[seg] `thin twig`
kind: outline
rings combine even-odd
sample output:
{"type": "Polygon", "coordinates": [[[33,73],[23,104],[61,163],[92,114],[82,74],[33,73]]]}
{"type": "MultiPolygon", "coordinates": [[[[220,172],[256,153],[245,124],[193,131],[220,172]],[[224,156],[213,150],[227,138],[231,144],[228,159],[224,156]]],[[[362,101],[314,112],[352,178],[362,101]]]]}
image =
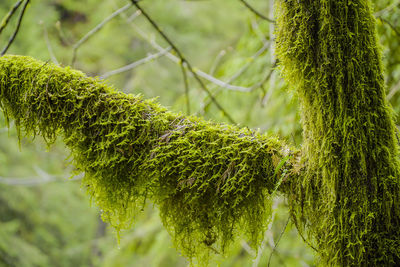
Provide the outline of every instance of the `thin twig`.
{"type": "Polygon", "coordinates": [[[213,76],[206,73],[198,69],[194,69],[194,73],[201,77],[222,88],[229,90],[235,91],[246,92],[250,90],[251,89],[246,87],[240,86],[236,86],[231,84],[227,82],[222,81],[213,76]]]}
{"type": "Polygon", "coordinates": [[[215,73],[215,72],[220,64],[222,60],[222,59],[226,54],[226,50],[221,50],[216,57],[210,69],[209,73],[213,76],[215,73]]]}
{"type": "MultiPolygon", "coordinates": [[[[269,46],[267,43],[264,43],[264,46],[255,53],[245,65],[241,68],[232,76],[224,83],[230,84],[231,83],[241,76],[255,61],[258,57],[264,53],[269,46]]],[[[272,73],[274,70],[275,65],[273,65],[271,71],[259,82],[248,88],[244,88],[244,90],[233,90],[236,91],[247,92],[251,92],[263,86],[264,83],[270,78],[272,73]]],[[[220,87],[214,94],[214,96],[215,96],[221,92],[224,87],[220,87]]],[[[205,102],[203,109],[207,107],[210,103],[211,102],[207,102],[206,104],[205,102]]]]}
{"type": "Polygon", "coordinates": [[[290,220],[290,216],[288,216],[288,218],[284,227],[273,248],[271,252],[269,257],[268,264],[267,266],[269,267],[270,265],[270,264],[273,254],[275,251],[282,237],[285,232],[287,227],[290,220]]]}
{"type": "Polygon", "coordinates": [[[255,257],[256,255],[256,253],[249,245],[245,240],[241,240],[241,245],[244,250],[252,257],[255,257]]]}
{"type": "Polygon", "coordinates": [[[398,5],[400,5],[400,1],[396,2],[395,2],[388,6],[383,9],[376,12],[374,14],[377,18],[381,17],[385,13],[390,11],[396,7],[398,5]]]}
{"type": "Polygon", "coordinates": [[[399,92],[400,86],[400,79],[391,89],[387,97],[389,100],[395,95],[398,90],[399,92]]]}
{"type": "Polygon", "coordinates": [[[133,69],[137,67],[160,57],[164,55],[169,51],[171,50],[171,47],[166,48],[166,49],[154,54],[150,54],[150,55],[146,57],[136,61],[132,63],[122,67],[105,73],[100,76],[100,78],[105,79],[111,76],[125,72],[133,69]]]}
{"type": "Polygon", "coordinates": [[[46,27],[43,23],[43,31],[46,44],[49,54],[51,58],[52,62],[58,65],[59,63],[55,55],[51,44],[48,36],[48,32],[46,27]]]}
{"type": "Polygon", "coordinates": [[[183,78],[185,89],[186,104],[187,114],[190,115],[190,103],[189,90],[189,86],[188,79],[185,66],[187,64],[182,62],[181,67],[183,78]]]}
{"type": "MultiPolygon", "coordinates": [[[[268,42],[265,42],[262,48],[257,51],[254,55],[250,57],[249,61],[240,69],[229,79],[228,78],[227,83],[231,83],[232,82],[238,78],[252,65],[254,61],[264,53],[270,45],[268,42]]],[[[254,90],[253,87],[252,87],[247,90],[247,91],[251,91],[254,90]]]]}
{"type": "Polygon", "coordinates": [[[83,44],[92,36],[101,29],[110,21],[115,17],[126,10],[130,7],[132,6],[132,4],[128,4],[117,10],[105,19],[95,27],[82,37],[77,43],[73,45],[73,53],[71,63],[72,67],[73,66],[76,60],[77,52],[78,48],[83,44]]]}
{"type": "Polygon", "coordinates": [[[2,56],[5,54],[15,39],[17,34],[18,34],[23,17],[25,13],[26,8],[30,1],[31,0],[26,0],[19,17],[18,20],[16,28],[13,34],[10,38],[7,44],[3,50],[2,49],[1,56],[2,56]]]}
{"type": "MultiPolygon", "coordinates": [[[[265,106],[269,100],[276,88],[276,84],[277,76],[274,72],[274,70],[277,65],[277,60],[275,54],[275,48],[272,44],[271,47],[271,51],[270,55],[271,55],[270,61],[273,65],[271,72],[270,72],[265,80],[265,82],[269,81],[268,92],[261,102],[261,106],[265,106]]],[[[275,25],[276,24],[270,24],[269,27],[269,38],[270,40],[274,39],[275,25]]],[[[270,0],[269,3],[270,4],[269,9],[270,15],[273,15],[274,11],[274,6],[275,0],[270,0]]],[[[263,87],[264,83],[263,81],[259,86],[263,87]]]]}
{"type": "Polygon", "coordinates": [[[131,22],[139,16],[141,15],[140,9],[139,11],[138,9],[137,11],[132,14],[132,15],[127,18],[127,21],[130,22],[131,22]]]}
{"type": "Polygon", "coordinates": [[[0,35],[5,28],[8,24],[9,21],[19,7],[23,1],[21,0],[15,4],[6,16],[2,21],[1,25],[0,26],[0,35]]]}
{"type": "Polygon", "coordinates": [[[400,37],[400,32],[395,26],[391,24],[391,22],[381,17],[379,17],[380,20],[388,25],[396,34],[397,35],[400,37]]]}
{"type": "MultiPolygon", "coordinates": [[[[264,107],[265,107],[273,93],[275,89],[275,86],[270,86],[268,89],[268,91],[262,99],[261,102],[261,106],[264,107]]],[[[266,83],[270,78],[271,80],[272,75],[274,71],[274,68],[271,68],[271,70],[267,76],[264,82],[260,82],[258,87],[263,89],[265,93],[264,83],[266,83]]]]}
{"type": "MultiPolygon", "coordinates": [[[[251,26],[253,31],[257,36],[263,43],[268,42],[269,42],[265,34],[265,30],[261,30],[258,21],[256,19],[252,19],[251,22],[251,26]]],[[[275,24],[269,24],[273,26],[275,24]]],[[[271,38],[270,40],[272,40],[271,38]]]]}
{"type": "Polygon", "coordinates": [[[259,88],[265,84],[269,79],[270,81],[270,79],[274,72],[277,65],[276,61],[275,61],[272,66],[270,70],[270,72],[268,72],[262,80],[251,87],[250,86],[250,91],[253,91],[259,88]]]}
{"type": "MultiPolygon", "coordinates": [[[[271,47],[271,43],[267,40],[265,38],[263,45],[255,54],[250,57],[246,64],[242,67],[232,76],[225,82],[227,83],[231,83],[240,77],[256,60],[259,57],[266,51],[268,47],[271,47]]],[[[236,90],[239,91],[246,92],[250,92],[254,90],[259,88],[259,84],[265,82],[264,78],[262,81],[245,90],[236,90]]],[[[274,68],[274,64],[272,68],[274,68]]]]}
{"type": "MultiPolygon", "coordinates": [[[[251,56],[249,61],[242,67],[232,76],[226,81],[222,81],[222,85],[221,83],[214,83],[219,86],[220,86],[219,90],[218,90],[214,93],[214,97],[219,94],[222,90],[222,89],[226,89],[234,91],[247,92],[251,92],[259,88],[268,80],[271,75],[272,74],[268,74],[267,77],[262,80],[256,84],[250,87],[242,87],[238,86],[234,87],[233,86],[229,87],[223,85],[230,84],[240,77],[255,61],[258,57],[262,55],[270,45],[266,42],[253,56],[251,56]]],[[[210,101],[203,106],[207,107],[210,103],[210,101]]],[[[270,73],[272,72],[275,65],[274,65],[270,73]]]]}
{"type": "MultiPolygon", "coordinates": [[[[199,76],[216,85],[229,90],[246,92],[250,89],[245,87],[239,86],[235,86],[220,80],[209,74],[204,72],[201,70],[195,67],[193,67],[193,71],[199,76]]],[[[139,28],[132,24],[132,25],[138,34],[154,48],[159,51],[163,51],[165,49],[156,42],[145,35],[139,28]]],[[[181,64],[181,59],[171,53],[166,53],[166,57],[177,64],[181,64]]],[[[185,68],[188,69],[188,68],[185,64],[185,68]]]]}
{"type": "Polygon", "coordinates": [[[139,4],[137,0],[131,0],[132,4],[134,4],[138,10],[140,10],[142,14],[148,21],[153,27],[163,38],[172,48],[176,53],[180,59],[180,64],[186,63],[187,67],[188,70],[192,73],[194,77],[197,81],[202,89],[206,92],[218,109],[222,111],[223,113],[231,123],[236,124],[234,120],[215,98],[206,86],[197,73],[196,73],[191,65],[186,59],[181,52],[171,40],[160,28],[150,16],[143,9],[139,4]]]}
{"type": "Polygon", "coordinates": [[[273,212],[267,229],[264,234],[264,238],[260,245],[258,249],[257,256],[253,261],[252,267],[258,267],[259,263],[260,263],[263,251],[264,251],[267,240],[271,243],[274,243],[273,236],[271,233],[272,226],[275,219],[276,211],[278,207],[279,203],[279,198],[275,198],[272,207],[273,212]]]}
{"type": "Polygon", "coordinates": [[[238,0],[241,2],[252,12],[257,16],[263,19],[272,23],[275,23],[275,21],[265,16],[258,11],[254,8],[248,3],[244,0],[238,0]]]}
{"type": "Polygon", "coordinates": [[[47,175],[43,175],[35,177],[18,178],[8,177],[0,177],[0,184],[3,184],[13,186],[28,186],[26,187],[35,186],[55,182],[66,182],[80,180],[83,178],[83,174],[73,177],[75,178],[69,179],[64,179],[69,175],[58,175],[60,176],[45,174],[47,175]]]}

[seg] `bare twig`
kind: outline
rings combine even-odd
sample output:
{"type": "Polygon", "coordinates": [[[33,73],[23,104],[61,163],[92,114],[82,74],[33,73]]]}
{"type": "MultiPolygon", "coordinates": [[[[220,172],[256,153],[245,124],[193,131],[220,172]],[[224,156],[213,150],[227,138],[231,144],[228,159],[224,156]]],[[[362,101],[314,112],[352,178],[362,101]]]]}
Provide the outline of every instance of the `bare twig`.
{"type": "Polygon", "coordinates": [[[187,64],[183,62],[181,65],[181,67],[183,78],[185,89],[186,104],[187,114],[190,115],[190,105],[189,90],[189,86],[188,79],[185,66],[187,64]]]}
{"type": "MultiPolygon", "coordinates": [[[[245,65],[241,68],[232,76],[224,83],[230,84],[231,83],[241,76],[251,65],[258,57],[264,53],[269,46],[269,44],[265,43],[264,43],[263,47],[256,52],[245,65]]],[[[268,80],[271,76],[275,66],[274,64],[270,72],[259,82],[248,88],[240,88],[240,90],[230,89],[231,90],[245,92],[251,92],[263,86],[264,83],[268,81],[268,80]]],[[[225,87],[221,87],[214,93],[214,97],[215,96],[221,92],[225,87]]],[[[210,102],[208,102],[204,104],[203,109],[210,105],[210,102]]]]}
{"type": "MultiPolygon", "coordinates": [[[[239,86],[235,86],[220,80],[209,74],[204,72],[201,70],[195,67],[193,67],[193,71],[199,76],[216,85],[229,90],[238,91],[246,91],[250,89],[245,87],[239,86]]],[[[146,36],[146,34],[137,27],[136,26],[132,24],[132,25],[138,34],[154,48],[159,51],[162,51],[166,49],[164,48],[158,44],[155,40],[151,40],[150,38],[146,36]]],[[[166,57],[177,64],[181,64],[181,62],[180,58],[176,56],[171,53],[166,53],[166,57]]],[[[185,66],[186,70],[188,68],[186,64],[185,66]]]]}
{"type": "MultiPolygon", "coordinates": [[[[249,61],[231,77],[227,80],[227,83],[231,83],[232,82],[238,78],[252,65],[254,61],[264,53],[270,45],[269,42],[265,42],[263,46],[252,56],[251,56],[249,61]]],[[[251,91],[254,90],[253,87],[247,89],[247,91],[251,91]]]]}
{"type": "Polygon", "coordinates": [[[260,245],[258,249],[257,257],[255,258],[253,262],[252,267],[258,267],[259,264],[262,256],[262,254],[265,248],[267,241],[269,241],[269,243],[274,244],[274,242],[272,232],[272,226],[275,218],[276,212],[276,211],[278,207],[280,199],[279,198],[275,198],[272,207],[273,212],[267,229],[264,234],[264,238],[260,245]]]}
{"type": "Polygon", "coordinates": [[[45,173],[45,174],[39,176],[33,177],[20,178],[6,177],[0,177],[0,183],[3,184],[13,186],[28,186],[26,187],[34,186],[38,186],[44,184],[55,182],[66,182],[71,181],[80,180],[83,178],[83,174],[73,177],[75,178],[69,179],[64,179],[69,175],[60,175],[58,176],[45,173]]]}
{"type": "Polygon", "coordinates": [[[132,6],[132,4],[128,4],[117,10],[105,19],[91,30],[80,39],[77,43],[73,45],[73,53],[71,63],[72,67],[76,61],[77,51],[81,45],[85,43],[88,39],[101,29],[110,21],[115,17],[126,10],[130,7],[132,6]]]}
{"type": "MultiPolygon", "coordinates": [[[[269,72],[264,76],[262,80],[251,87],[250,86],[250,91],[253,91],[259,88],[265,84],[265,83],[271,79],[271,77],[274,73],[275,69],[277,65],[276,61],[275,61],[272,66],[269,72]]],[[[273,83],[275,83],[275,80],[273,80],[273,83]]]]}
{"type": "Polygon", "coordinates": [[[160,28],[156,23],[144,10],[139,4],[137,0],[131,0],[132,4],[135,5],[137,9],[141,11],[142,14],[153,27],[163,38],[172,48],[176,53],[180,59],[180,63],[182,64],[186,63],[187,69],[192,73],[194,77],[197,81],[202,89],[206,92],[218,109],[222,111],[223,113],[231,123],[236,124],[234,120],[226,110],[219,103],[215,98],[207,87],[196,72],[194,70],[190,63],[188,62],[181,52],[171,40],[160,28]]]}
{"type": "MultiPolygon", "coordinates": [[[[272,47],[271,42],[264,37],[264,38],[262,38],[263,42],[263,46],[253,55],[251,56],[249,61],[232,76],[225,82],[229,84],[230,84],[238,78],[254,63],[256,59],[262,55],[267,49],[268,47],[272,47]]],[[[272,68],[269,74],[258,83],[249,88],[243,88],[246,90],[237,90],[235,91],[250,92],[257,89],[263,85],[270,77],[274,69],[276,63],[274,63],[272,68]]],[[[214,94],[217,94],[221,91],[218,91],[214,94]]]]}
{"type": "Polygon", "coordinates": [[[194,72],[199,76],[209,81],[222,88],[224,88],[228,90],[246,92],[250,90],[250,89],[246,87],[241,86],[237,86],[233,85],[228,82],[225,82],[218,79],[213,76],[206,73],[198,69],[195,69],[194,72]]]}
{"type": "Polygon", "coordinates": [[[400,89],[400,79],[390,90],[390,91],[387,97],[390,100],[400,89]]]}
{"type": "Polygon", "coordinates": [[[396,1],[398,2],[395,2],[388,6],[383,9],[376,12],[374,14],[377,18],[380,17],[386,13],[394,9],[396,6],[400,5],[400,1],[396,1]]]}
{"type": "Polygon", "coordinates": [[[43,32],[47,48],[50,56],[53,63],[58,64],[60,64],[59,63],[55,55],[51,44],[48,36],[48,32],[46,27],[43,23],[43,32]]]}
{"type": "Polygon", "coordinates": [[[5,28],[8,24],[9,21],[15,13],[16,11],[19,7],[23,1],[21,0],[17,2],[12,8],[2,21],[1,25],[0,26],[0,35],[5,28]]]}
{"type": "Polygon", "coordinates": [[[105,79],[111,76],[134,69],[135,68],[146,63],[158,58],[164,55],[169,51],[171,50],[171,47],[169,47],[159,52],[148,56],[132,63],[120,68],[107,72],[101,75],[100,78],[105,79]]]}
{"type": "MultiPolygon", "coordinates": [[[[270,86],[268,89],[268,91],[264,96],[261,101],[261,106],[264,107],[265,107],[273,93],[275,89],[275,86],[270,86]]],[[[274,69],[273,67],[265,80],[266,83],[271,77],[273,73],[274,69]]],[[[264,87],[264,82],[262,82],[259,87],[265,90],[264,87]]]]}
{"type": "Polygon", "coordinates": [[[280,235],[277,240],[271,252],[269,257],[268,264],[267,266],[269,267],[270,265],[270,264],[273,254],[275,251],[282,237],[285,232],[287,227],[290,220],[290,216],[288,216],[288,218],[284,227],[280,234],[280,235]]]}
{"type": "MultiPolygon", "coordinates": [[[[256,19],[252,19],[251,22],[251,26],[253,31],[262,42],[264,43],[269,41],[266,36],[265,34],[265,30],[261,30],[258,21],[256,19]]],[[[273,26],[275,24],[269,24],[273,26]]]]}
{"type": "Polygon", "coordinates": [[[18,19],[17,25],[15,30],[13,34],[10,38],[7,44],[4,48],[1,53],[1,56],[3,56],[7,51],[15,39],[16,35],[18,34],[23,17],[25,13],[26,8],[30,1],[31,0],[26,0],[23,6],[22,10],[18,19]]]}
{"type": "Polygon", "coordinates": [[[213,76],[215,73],[215,72],[220,64],[222,59],[226,54],[226,50],[221,50],[216,57],[210,69],[209,73],[213,76]]]}
{"type": "Polygon", "coordinates": [[[379,17],[380,20],[388,25],[396,34],[397,35],[400,37],[400,32],[394,25],[393,26],[391,22],[381,17],[379,17]]]}
{"type": "Polygon", "coordinates": [[[241,240],[241,245],[244,250],[252,257],[255,257],[256,255],[256,253],[249,245],[245,240],[241,240]]]}
{"type": "MultiPolygon", "coordinates": [[[[275,48],[272,44],[271,47],[271,56],[270,61],[273,65],[271,72],[270,72],[265,80],[265,82],[269,81],[268,91],[265,97],[262,100],[260,105],[265,106],[269,100],[276,88],[276,84],[277,76],[274,72],[274,70],[277,64],[277,62],[275,54],[275,48]]],[[[270,40],[274,39],[275,25],[270,23],[269,28],[269,36],[270,40]]],[[[270,6],[269,9],[270,15],[272,15],[274,11],[274,6],[275,0],[270,0],[269,2],[270,6]]],[[[262,82],[260,86],[263,86],[264,82],[262,82]]]]}
{"type": "Polygon", "coordinates": [[[252,12],[257,16],[261,18],[262,19],[263,19],[272,23],[275,23],[275,21],[265,16],[258,11],[248,3],[246,2],[248,1],[242,0],[238,0],[241,2],[252,12]]]}

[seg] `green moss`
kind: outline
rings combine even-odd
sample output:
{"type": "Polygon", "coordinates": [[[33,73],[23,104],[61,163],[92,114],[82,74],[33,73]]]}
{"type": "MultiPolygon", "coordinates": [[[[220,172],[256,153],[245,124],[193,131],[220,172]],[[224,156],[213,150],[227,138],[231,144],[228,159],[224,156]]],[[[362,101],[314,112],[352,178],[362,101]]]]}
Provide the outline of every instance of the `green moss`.
{"type": "Polygon", "coordinates": [[[375,23],[368,0],[277,0],[277,52],[283,74],[297,91],[301,104],[304,143],[300,152],[288,147],[276,138],[248,130],[171,113],[152,100],[144,100],[139,96],[127,95],[117,92],[100,81],[86,76],[80,72],[37,61],[29,57],[7,56],[0,58],[0,106],[7,117],[15,120],[18,129],[27,134],[43,136],[49,145],[60,135],[70,149],[74,165],[85,174],[83,184],[103,213],[103,218],[118,230],[130,227],[137,213],[148,199],[158,206],[164,224],[174,238],[176,244],[188,258],[206,263],[210,252],[225,252],[230,242],[238,235],[245,234],[255,248],[259,244],[271,214],[270,201],[276,190],[283,192],[288,198],[293,220],[300,232],[306,235],[308,243],[319,252],[322,266],[400,266],[400,175],[399,148],[392,110],[386,101],[381,56],[376,37],[375,23]]]}
{"type": "Polygon", "coordinates": [[[59,135],[71,151],[71,157],[78,172],[85,172],[83,184],[95,202],[101,209],[103,218],[118,230],[130,227],[134,221],[136,213],[141,210],[147,199],[159,206],[162,221],[174,238],[176,244],[189,259],[196,257],[201,262],[206,262],[210,251],[224,253],[230,242],[239,234],[246,234],[255,248],[260,243],[271,214],[271,196],[277,189],[283,191],[289,187],[289,175],[296,171],[293,167],[297,159],[297,153],[276,138],[246,129],[209,122],[193,117],[187,117],[169,112],[152,100],[144,100],[139,96],[128,95],[118,92],[107,86],[99,80],[87,77],[81,72],[38,61],[29,57],[5,56],[0,58],[0,106],[7,117],[15,120],[17,128],[28,135],[43,136],[47,143],[52,144],[59,135]]]}
{"type": "Polygon", "coordinates": [[[399,148],[395,133],[393,113],[386,100],[380,49],[376,38],[375,21],[371,13],[370,0],[279,0],[277,4],[277,52],[283,74],[297,91],[301,102],[302,120],[305,141],[302,148],[303,162],[307,163],[307,169],[301,182],[293,185],[290,197],[293,218],[301,232],[308,233],[309,241],[320,253],[322,266],[400,266],[400,209],[399,148]]]}

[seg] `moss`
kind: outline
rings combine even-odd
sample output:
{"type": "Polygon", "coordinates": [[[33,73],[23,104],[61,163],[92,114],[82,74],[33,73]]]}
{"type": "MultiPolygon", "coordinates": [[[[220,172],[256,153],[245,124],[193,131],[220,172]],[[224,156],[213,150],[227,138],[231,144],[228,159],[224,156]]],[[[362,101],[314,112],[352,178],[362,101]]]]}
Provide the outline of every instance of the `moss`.
{"type": "Polygon", "coordinates": [[[224,253],[230,242],[239,234],[245,234],[255,247],[260,243],[271,214],[271,197],[277,189],[283,191],[289,187],[289,177],[294,171],[298,153],[276,138],[246,129],[206,121],[193,117],[187,117],[169,112],[153,100],[145,100],[138,96],[123,94],[107,86],[99,80],[87,77],[81,72],[38,61],[29,57],[13,56],[0,57],[0,106],[7,117],[15,120],[17,128],[28,135],[42,136],[50,146],[59,135],[71,151],[71,157],[78,172],[85,172],[83,183],[93,200],[102,209],[102,217],[119,231],[131,226],[138,211],[142,210],[147,198],[159,207],[162,221],[174,238],[176,244],[189,259],[196,257],[201,262],[206,262],[210,251],[224,253]]]}
{"type": "Polygon", "coordinates": [[[302,120],[305,141],[302,147],[303,161],[307,163],[307,170],[299,183],[293,185],[290,196],[292,215],[300,231],[308,234],[309,242],[319,251],[322,266],[400,266],[400,210],[399,147],[395,134],[394,115],[386,100],[380,49],[378,45],[370,1],[364,0],[277,0],[277,41],[276,48],[282,71],[286,79],[296,88],[301,102],[302,120]]]}
{"type": "Polygon", "coordinates": [[[400,266],[400,175],[399,148],[393,112],[386,100],[380,49],[378,43],[369,0],[278,0],[277,5],[277,52],[283,74],[297,91],[301,104],[304,139],[301,152],[287,146],[276,138],[246,129],[206,121],[169,112],[154,101],[120,93],[102,83],[77,71],[41,62],[28,57],[8,56],[0,58],[0,106],[7,117],[15,120],[18,129],[27,134],[43,136],[49,145],[60,135],[70,149],[74,164],[78,170],[85,172],[83,184],[103,212],[103,218],[118,230],[130,227],[137,213],[148,199],[158,206],[164,224],[174,238],[176,244],[189,259],[195,257],[201,262],[206,263],[210,252],[224,252],[237,234],[246,234],[255,248],[259,243],[271,214],[271,198],[278,189],[288,197],[293,220],[299,231],[307,236],[307,242],[319,252],[321,266],[400,266]]]}

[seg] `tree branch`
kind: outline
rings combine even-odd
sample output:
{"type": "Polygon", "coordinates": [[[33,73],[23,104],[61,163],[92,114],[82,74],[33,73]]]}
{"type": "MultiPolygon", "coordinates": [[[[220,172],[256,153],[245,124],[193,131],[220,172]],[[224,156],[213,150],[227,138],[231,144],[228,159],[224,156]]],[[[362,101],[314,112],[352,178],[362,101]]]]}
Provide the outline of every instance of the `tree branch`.
{"type": "Polygon", "coordinates": [[[160,57],[164,56],[171,48],[169,47],[164,50],[154,54],[151,54],[146,57],[141,59],[122,67],[105,73],[100,76],[101,79],[105,79],[111,76],[125,72],[133,69],[137,67],[160,57]]]}
{"type": "Polygon", "coordinates": [[[275,23],[275,21],[269,18],[262,14],[249,4],[247,1],[243,0],[239,0],[243,5],[247,7],[250,11],[254,13],[254,14],[262,19],[263,19],[272,23],[275,23]]]}
{"type": "Polygon", "coordinates": [[[30,1],[31,0],[26,0],[26,1],[23,7],[19,17],[18,20],[16,28],[13,34],[10,38],[7,44],[4,48],[1,53],[1,56],[3,56],[8,50],[11,45],[15,39],[16,35],[17,35],[20,28],[20,26],[22,22],[23,17],[25,13],[26,8],[30,1]]]}
{"type": "Polygon", "coordinates": [[[0,35],[4,29],[5,29],[8,24],[9,21],[15,13],[19,7],[22,3],[24,1],[20,0],[12,7],[12,8],[6,16],[2,21],[1,25],[0,26],[0,35]]]}
{"type": "Polygon", "coordinates": [[[223,112],[223,113],[231,123],[236,124],[234,120],[230,115],[221,105],[215,98],[207,87],[201,79],[188,61],[177,47],[171,40],[160,28],[157,24],[147,13],[139,4],[137,0],[131,0],[132,4],[136,6],[137,9],[141,11],[142,15],[146,18],[153,27],[163,38],[172,48],[177,54],[180,59],[180,64],[184,64],[185,63],[188,69],[193,75],[196,80],[199,84],[202,89],[206,92],[212,101],[217,107],[217,108],[223,112]]]}
{"type": "Polygon", "coordinates": [[[101,29],[110,21],[115,17],[128,9],[133,5],[131,4],[127,4],[114,12],[86,34],[76,43],[73,46],[73,53],[71,61],[71,63],[72,67],[75,63],[78,49],[83,44],[91,37],[101,29]]]}
{"type": "Polygon", "coordinates": [[[186,109],[187,115],[189,115],[191,114],[190,109],[190,105],[189,88],[189,84],[187,75],[185,67],[185,64],[181,64],[181,68],[185,90],[186,109]]]}
{"type": "Polygon", "coordinates": [[[215,250],[223,252],[238,231],[247,235],[254,247],[259,244],[267,227],[271,212],[270,205],[275,191],[286,192],[300,173],[299,152],[273,137],[237,127],[205,121],[201,119],[172,113],[151,100],[144,100],[140,97],[117,92],[98,80],[87,77],[82,73],[68,68],[63,69],[51,63],[44,63],[28,57],[5,56],[0,58],[0,106],[7,117],[14,119],[17,128],[23,129],[27,134],[43,136],[46,142],[50,145],[59,135],[70,149],[75,167],[81,172],[85,172],[83,183],[97,204],[103,211],[103,218],[119,230],[130,226],[134,219],[134,215],[148,199],[159,206],[162,220],[185,255],[189,257],[203,255],[215,250]]]}
{"type": "MultiPolygon", "coordinates": [[[[197,68],[192,66],[194,72],[200,77],[216,85],[229,90],[237,91],[241,91],[245,92],[250,90],[251,89],[245,87],[232,85],[223,81],[218,79],[212,75],[205,72],[197,68]]],[[[166,50],[156,42],[145,35],[145,33],[139,29],[139,28],[134,25],[132,25],[139,35],[146,41],[154,48],[160,52],[164,50],[166,50]]],[[[169,52],[167,54],[166,52],[166,57],[177,64],[184,65],[185,69],[188,69],[186,64],[181,64],[181,59],[173,54],[169,52]]]]}
{"type": "Polygon", "coordinates": [[[389,21],[381,17],[379,17],[380,20],[388,25],[399,38],[400,36],[400,30],[399,30],[389,21]]]}

